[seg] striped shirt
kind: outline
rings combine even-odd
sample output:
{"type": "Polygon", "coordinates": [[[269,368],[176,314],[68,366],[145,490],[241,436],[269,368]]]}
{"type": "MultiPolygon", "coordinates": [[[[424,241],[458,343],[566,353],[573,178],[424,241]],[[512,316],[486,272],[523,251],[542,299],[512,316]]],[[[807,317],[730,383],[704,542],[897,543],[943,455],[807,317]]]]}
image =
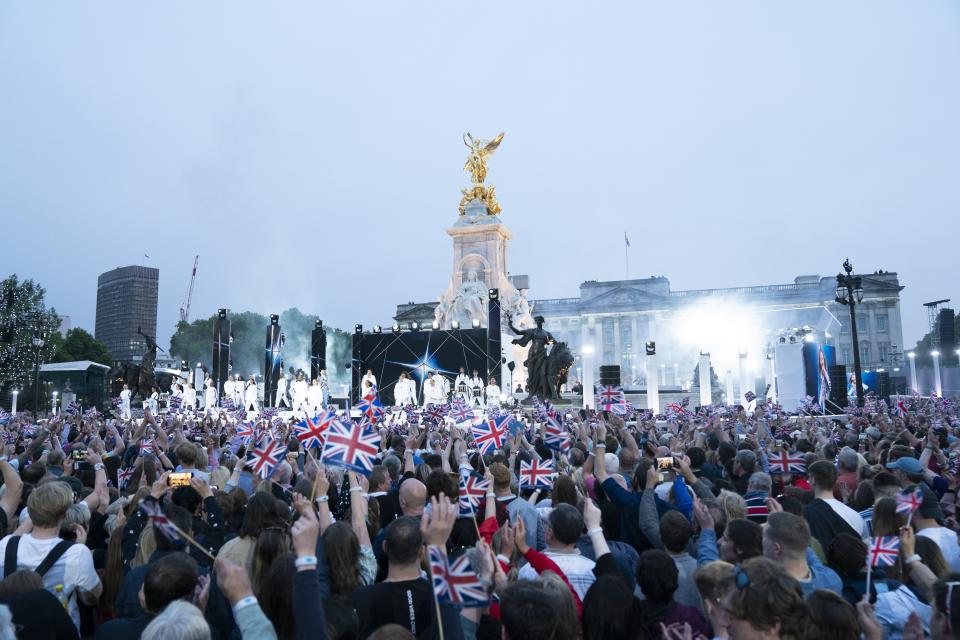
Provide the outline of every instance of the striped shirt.
{"type": "Polygon", "coordinates": [[[867,536],[873,536],[872,527],[872,519],[874,510],[874,506],[864,510],[859,513],[864,522],[866,526],[867,536]]]}
{"type": "Polygon", "coordinates": [[[767,503],[769,496],[768,492],[760,491],[748,491],[744,496],[746,504],[747,516],[748,520],[762,524],[766,522],[769,514],[767,503]]]}

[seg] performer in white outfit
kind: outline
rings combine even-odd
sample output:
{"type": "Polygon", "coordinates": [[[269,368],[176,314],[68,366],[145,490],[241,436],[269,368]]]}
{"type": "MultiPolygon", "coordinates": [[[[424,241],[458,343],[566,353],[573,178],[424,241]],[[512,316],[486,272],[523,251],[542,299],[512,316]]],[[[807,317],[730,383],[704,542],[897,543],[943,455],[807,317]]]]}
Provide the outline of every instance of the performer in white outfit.
{"type": "Polygon", "coordinates": [[[439,376],[435,376],[432,371],[428,373],[428,378],[424,385],[424,404],[443,404],[446,399],[443,389],[443,385],[439,380],[439,376]]]}
{"type": "Polygon", "coordinates": [[[183,408],[193,410],[197,409],[197,394],[191,383],[187,381],[183,393],[183,408]]]}
{"type": "Polygon", "coordinates": [[[454,383],[454,395],[465,401],[469,401],[470,396],[468,386],[469,388],[469,378],[467,375],[464,367],[460,367],[459,372],[454,383]]]}
{"type": "Polygon", "coordinates": [[[259,391],[258,385],[254,376],[252,374],[248,380],[244,389],[244,407],[246,411],[258,412],[259,391]]]}
{"type": "Polygon", "coordinates": [[[411,397],[410,390],[408,383],[409,379],[407,372],[402,372],[398,380],[394,386],[394,401],[396,406],[404,406],[415,403],[415,399],[411,397]]]}
{"type": "Polygon", "coordinates": [[[327,375],[325,370],[321,370],[319,373],[319,382],[322,392],[322,403],[325,408],[328,405],[330,400],[329,395],[329,385],[327,375]]]}
{"type": "Polygon", "coordinates": [[[442,403],[446,403],[449,398],[451,390],[451,384],[449,378],[448,378],[442,374],[437,374],[436,378],[437,378],[441,385],[442,391],[443,396],[442,403]]]}
{"type": "Polygon", "coordinates": [[[320,413],[324,409],[323,396],[323,391],[319,383],[319,379],[314,379],[308,390],[307,397],[307,401],[309,408],[309,415],[314,416],[320,413]]]}
{"type": "Polygon", "coordinates": [[[132,393],[127,384],[123,384],[123,389],[120,393],[121,405],[121,420],[131,420],[131,399],[132,393]]]}
{"type": "Polygon", "coordinates": [[[233,393],[232,397],[233,397],[234,406],[238,408],[242,407],[244,403],[244,384],[239,373],[234,375],[233,393]]]}
{"type": "Polygon", "coordinates": [[[373,373],[371,369],[368,369],[366,373],[361,380],[361,389],[365,389],[366,385],[365,383],[369,382],[374,391],[376,390],[377,386],[377,380],[373,373]]]}
{"type": "Polygon", "coordinates": [[[293,410],[298,414],[308,410],[308,393],[309,391],[307,383],[302,372],[298,372],[296,378],[292,386],[292,394],[293,410]]]}
{"type": "MultiPolygon", "coordinates": [[[[234,398],[234,388],[235,384],[232,378],[228,375],[226,380],[223,385],[223,398],[234,398]]],[[[238,407],[240,405],[235,405],[238,407]]]]}
{"type": "Polygon", "coordinates": [[[484,402],[483,398],[484,390],[484,384],[477,370],[473,370],[473,375],[469,382],[470,394],[470,402],[472,407],[484,407],[484,402]]]}
{"type": "Polygon", "coordinates": [[[290,404],[287,395],[287,380],[282,371],[277,381],[276,394],[276,399],[274,406],[278,408],[290,408],[290,404]]]}
{"type": "Polygon", "coordinates": [[[496,407],[500,406],[500,401],[501,391],[495,378],[491,377],[485,390],[486,400],[486,407],[496,407]]]}
{"type": "Polygon", "coordinates": [[[217,391],[215,386],[213,380],[208,378],[206,381],[206,387],[204,393],[204,406],[207,417],[216,415],[217,399],[217,391]]]}
{"type": "Polygon", "coordinates": [[[153,386],[150,396],[143,401],[143,407],[145,410],[149,409],[151,415],[155,416],[159,415],[159,394],[157,388],[153,386]]]}

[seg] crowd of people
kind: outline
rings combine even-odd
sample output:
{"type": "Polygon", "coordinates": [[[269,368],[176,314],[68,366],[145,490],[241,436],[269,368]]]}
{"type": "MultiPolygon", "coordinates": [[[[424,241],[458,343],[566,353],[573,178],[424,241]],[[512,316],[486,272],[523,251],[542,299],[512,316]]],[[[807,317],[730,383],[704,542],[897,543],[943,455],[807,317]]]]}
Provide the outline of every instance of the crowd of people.
{"type": "Polygon", "coordinates": [[[505,638],[511,640],[694,640],[960,638],[960,550],[956,506],[960,422],[956,405],[940,398],[909,398],[894,410],[872,397],[866,407],[841,416],[789,415],[769,403],[748,413],[743,407],[675,407],[660,417],[645,411],[576,411],[541,403],[504,415],[498,407],[476,408],[465,423],[429,406],[370,410],[353,425],[380,441],[369,468],[335,465],[325,455],[317,423],[266,415],[181,409],[165,415],[111,416],[92,411],[54,417],[23,413],[3,418],[4,455],[0,459],[0,560],[0,638],[303,639],[505,638]],[[278,458],[261,453],[261,437],[286,447],[278,458]]]}

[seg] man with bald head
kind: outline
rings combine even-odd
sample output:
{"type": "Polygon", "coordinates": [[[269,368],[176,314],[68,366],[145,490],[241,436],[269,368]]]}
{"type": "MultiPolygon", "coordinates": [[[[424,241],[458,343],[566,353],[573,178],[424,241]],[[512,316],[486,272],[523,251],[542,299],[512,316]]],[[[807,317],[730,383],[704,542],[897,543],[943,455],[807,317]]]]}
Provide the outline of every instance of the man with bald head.
{"type": "Polygon", "coordinates": [[[427,497],[427,488],[422,482],[416,479],[408,479],[400,485],[399,492],[399,502],[401,515],[418,517],[422,516],[427,497]]]}

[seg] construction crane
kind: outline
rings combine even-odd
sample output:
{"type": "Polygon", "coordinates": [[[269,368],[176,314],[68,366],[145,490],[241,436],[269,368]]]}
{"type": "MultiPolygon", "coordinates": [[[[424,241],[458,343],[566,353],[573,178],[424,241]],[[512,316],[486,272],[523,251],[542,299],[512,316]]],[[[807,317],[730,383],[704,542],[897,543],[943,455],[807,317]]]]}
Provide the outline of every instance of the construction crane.
{"type": "Polygon", "coordinates": [[[189,322],[189,315],[197,269],[199,259],[199,255],[196,254],[189,286],[186,298],[180,309],[180,322],[189,322]]]}

